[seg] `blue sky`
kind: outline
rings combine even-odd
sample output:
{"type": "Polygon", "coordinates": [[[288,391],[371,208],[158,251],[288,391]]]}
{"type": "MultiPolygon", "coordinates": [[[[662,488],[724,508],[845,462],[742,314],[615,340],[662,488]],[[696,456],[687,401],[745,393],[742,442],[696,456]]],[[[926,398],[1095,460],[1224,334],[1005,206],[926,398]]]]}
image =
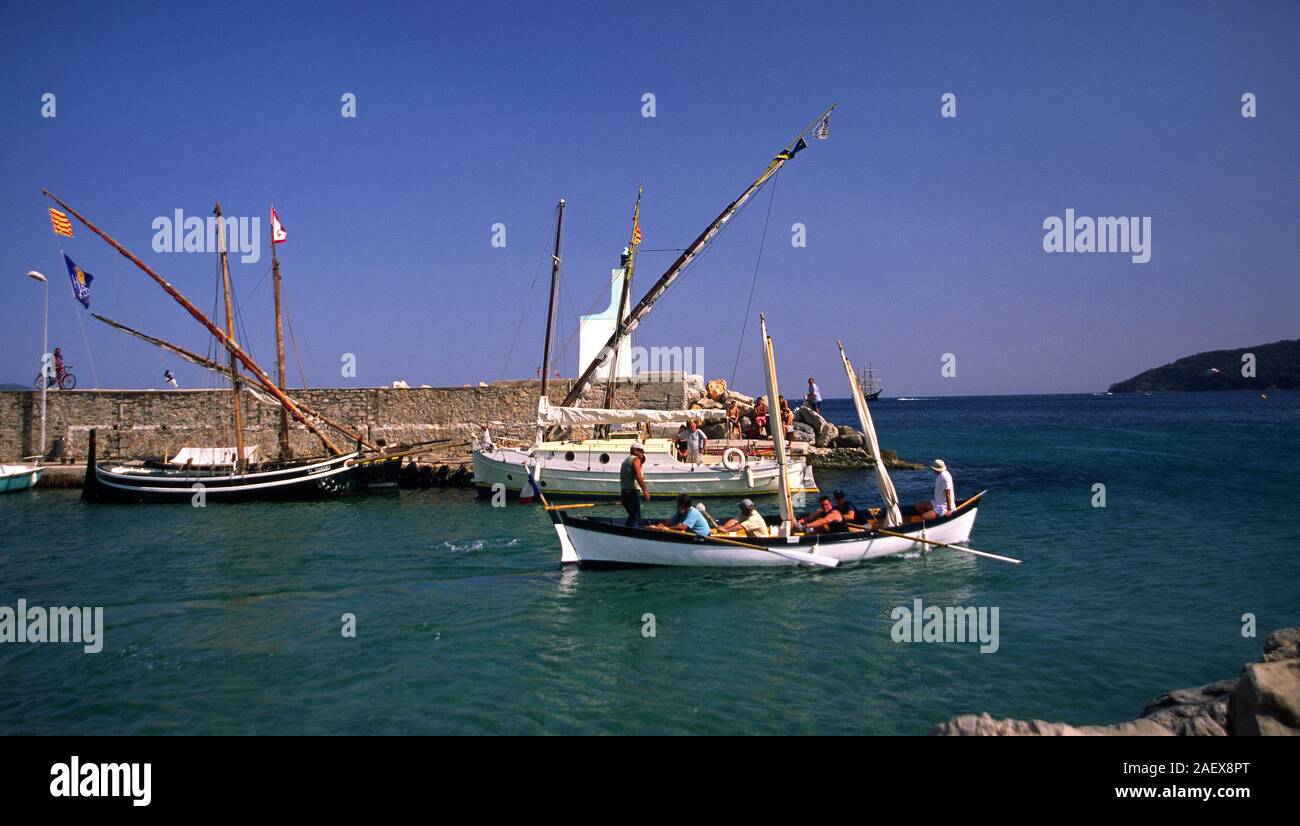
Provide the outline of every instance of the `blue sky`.
{"type": "MultiPolygon", "coordinates": [[[[93,383],[76,314],[82,313],[101,387],[158,386],[167,366],[189,387],[211,382],[200,371],[101,326],[74,304],[39,190],[47,186],[147,260],[204,309],[214,308],[214,256],[153,252],[153,219],[180,210],[203,217],[219,199],[228,215],[262,215],[274,200],[290,235],[281,251],[286,295],[307,379],[313,386],[468,383],[500,379],[521,314],[524,322],[506,377],[531,377],[540,360],[549,229],[556,199],[568,199],[560,343],[597,301],[625,239],[636,187],[645,186],[642,221],[646,249],[684,247],[819,110],[837,101],[830,138],[798,156],[664,299],[637,333],[637,344],[704,347],[706,374],[730,378],[770,197],[771,215],[736,383],[753,393],[761,384],[756,312],[767,312],[785,390],[816,374],[828,396],[845,394],[834,339],[882,373],[889,395],[1086,392],[1192,352],[1297,337],[1296,191],[1300,178],[1300,3],[581,4],[557,3],[471,7],[467,4],[221,4],[190,13],[164,3],[10,5],[0,37],[0,181],[0,381],[27,382],[38,372],[41,291],[23,274],[33,267],[51,276],[51,332],[86,387],[93,383]],[[1124,254],[1045,254],[1042,221],[1070,209],[1089,216],[1151,216],[1152,261],[1137,266],[1124,254]],[[957,94],[957,118],[940,118],[942,93],[957,94]],[[1242,93],[1257,95],[1258,118],[1240,117],[1242,93]],[[357,95],[357,118],[340,116],[342,93],[357,95]],[[57,118],[41,118],[43,93],[57,95],[57,118]],[[357,377],[340,376],[342,354],[356,355],[357,377]],[[807,226],[807,247],[790,245],[793,223],[807,226]],[[957,356],[956,378],[940,376],[943,354],[957,356]],[[656,95],[656,118],[641,117],[643,93],[656,95]],[[495,222],[507,226],[507,247],[490,245],[495,222]]],[[[144,275],[80,226],[63,248],[96,277],[91,309],[202,352],[207,334],[144,275]]],[[[254,357],[272,366],[269,254],[232,268],[254,357]]],[[[643,252],[633,293],[639,296],[675,255],[643,252]]],[[[564,375],[578,372],[576,337],[563,352],[564,375]]]]}

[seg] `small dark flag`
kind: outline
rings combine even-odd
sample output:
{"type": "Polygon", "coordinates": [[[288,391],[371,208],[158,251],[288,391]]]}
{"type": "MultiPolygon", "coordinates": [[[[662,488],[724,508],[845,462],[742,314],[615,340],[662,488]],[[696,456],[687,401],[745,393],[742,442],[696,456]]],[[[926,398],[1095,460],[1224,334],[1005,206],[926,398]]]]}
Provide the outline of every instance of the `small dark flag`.
{"type": "Polygon", "coordinates": [[[800,151],[808,147],[806,140],[801,137],[790,149],[784,150],[776,156],[776,160],[788,160],[792,158],[800,151]]]}
{"type": "Polygon", "coordinates": [[[90,305],[90,286],[93,279],[93,275],[85,271],[64,253],[65,262],[69,273],[74,296],[87,310],[90,305]]]}

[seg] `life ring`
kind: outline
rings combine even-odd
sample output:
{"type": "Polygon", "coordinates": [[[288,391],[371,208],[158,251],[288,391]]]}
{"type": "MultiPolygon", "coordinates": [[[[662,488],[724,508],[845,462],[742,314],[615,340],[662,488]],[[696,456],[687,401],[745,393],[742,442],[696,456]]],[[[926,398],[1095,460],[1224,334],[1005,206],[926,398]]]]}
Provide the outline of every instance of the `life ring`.
{"type": "Polygon", "coordinates": [[[729,447],[723,454],[722,463],[727,470],[735,472],[746,468],[746,457],[744,451],[736,447],[729,447]]]}

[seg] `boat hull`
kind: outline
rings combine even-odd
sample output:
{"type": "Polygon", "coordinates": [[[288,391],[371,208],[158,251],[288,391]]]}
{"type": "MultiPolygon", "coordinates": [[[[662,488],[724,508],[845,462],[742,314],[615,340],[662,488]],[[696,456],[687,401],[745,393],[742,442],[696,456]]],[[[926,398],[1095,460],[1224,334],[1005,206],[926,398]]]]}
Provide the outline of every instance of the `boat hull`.
{"type": "Polygon", "coordinates": [[[96,461],[94,436],[92,432],[82,499],[91,502],[202,504],[265,501],[299,501],[327,499],[365,491],[372,479],[381,479],[390,474],[395,478],[400,460],[358,461],[359,454],[354,452],[335,457],[232,474],[226,469],[167,468],[128,466],[96,461]]]}
{"type": "MultiPolygon", "coordinates": [[[[789,567],[809,564],[764,550],[757,550],[709,540],[690,533],[652,531],[642,528],[627,528],[612,520],[570,516],[562,511],[550,511],[566,560],[587,569],[662,566],[705,567],[789,567]]],[[[788,538],[760,538],[728,537],[752,545],[798,552],[812,552],[837,559],[842,565],[924,550],[931,546],[908,538],[896,537],[865,530],[860,532],[821,534],[788,538]]],[[[969,539],[978,511],[978,496],[965,504],[952,516],[922,525],[904,525],[892,530],[936,542],[959,543],[969,539]]]]}
{"type": "Polygon", "coordinates": [[[16,492],[32,488],[39,479],[43,471],[42,467],[24,466],[14,466],[0,466],[0,493],[16,492]]]}
{"type": "MultiPolygon", "coordinates": [[[[663,454],[647,454],[643,474],[652,496],[673,498],[682,492],[694,496],[741,496],[774,495],[779,491],[779,466],[772,459],[749,460],[745,468],[730,471],[720,462],[689,464],[663,454]]],[[[588,457],[586,453],[575,454],[572,460],[548,451],[540,459],[537,484],[546,497],[579,496],[593,498],[618,498],[621,489],[619,467],[626,454],[602,453],[588,457]]],[[[498,447],[489,452],[477,451],[473,455],[474,483],[482,495],[490,495],[500,484],[508,494],[531,496],[532,490],[528,480],[534,453],[530,450],[498,447]]],[[[787,480],[793,492],[816,492],[816,485],[812,470],[801,458],[786,466],[787,480]]]]}

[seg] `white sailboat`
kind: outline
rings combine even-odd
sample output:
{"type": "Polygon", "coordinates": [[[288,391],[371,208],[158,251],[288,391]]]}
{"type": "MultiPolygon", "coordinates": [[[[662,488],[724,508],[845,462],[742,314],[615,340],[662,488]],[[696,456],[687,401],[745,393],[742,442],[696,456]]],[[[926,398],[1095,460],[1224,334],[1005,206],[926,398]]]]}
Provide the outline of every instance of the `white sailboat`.
{"type": "Polygon", "coordinates": [[[676,279],[714,237],[721,228],[778,169],[806,144],[804,137],[830,110],[773,159],[761,175],[709,225],[630,311],[626,307],[640,234],[638,223],[640,195],[634,208],[631,237],[624,253],[620,302],[610,315],[615,327],[606,345],[596,353],[561,405],[550,407],[548,397],[551,362],[551,338],[561,262],[564,200],[557,205],[556,232],[538,414],[532,443],[505,446],[486,435],[475,442],[473,453],[474,483],[484,497],[500,490],[531,499],[533,484],[551,496],[617,497],[620,491],[619,468],[633,442],[641,444],[647,453],[642,471],[652,496],[747,496],[776,494],[782,479],[792,491],[816,492],[815,477],[804,458],[775,459],[733,446],[717,455],[706,453],[698,463],[679,459],[671,439],[648,438],[643,431],[614,432],[611,424],[662,424],[725,419],[725,410],[619,410],[611,408],[619,364],[629,335],[676,279]],[[603,375],[607,381],[603,408],[576,407],[594,378],[603,375]],[[579,439],[547,439],[561,427],[590,427],[598,437],[579,439]]]}
{"type": "MultiPolygon", "coordinates": [[[[752,567],[807,565],[832,568],[844,564],[907,553],[937,546],[1013,563],[1020,560],[957,546],[970,538],[983,492],[960,504],[951,514],[933,521],[900,525],[901,516],[893,486],[883,465],[877,461],[873,471],[884,502],[883,515],[861,525],[848,525],[842,533],[806,533],[795,521],[788,484],[780,481],[779,516],[767,518],[770,537],[756,537],[712,531],[708,537],[689,532],[662,531],[624,525],[620,519],[574,516],[562,508],[547,506],[561,546],[561,561],[587,568],[657,566],[752,567]]],[[[874,430],[860,387],[841,348],[855,402],[874,453],[879,455],[874,430]]],[[[774,403],[778,397],[773,349],[764,318],[760,317],[769,400],[774,403]]],[[[784,438],[778,427],[773,435],[779,461],[785,454],[784,438]]]]}
{"type": "MultiPolygon", "coordinates": [[[[620,490],[619,468],[634,443],[646,450],[642,471],[652,496],[673,498],[681,492],[696,496],[747,496],[778,493],[780,476],[793,490],[816,490],[812,472],[802,460],[782,463],[770,459],[750,456],[738,448],[729,448],[718,457],[706,453],[698,463],[678,459],[672,439],[644,437],[640,431],[618,431],[603,439],[539,440],[528,446],[495,445],[489,439],[479,440],[474,453],[474,483],[486,495],[502,489],[528,499],[533,494],[530,479],[548,496],[618,497],[620,490]]],[[[549,427],[593,427],[623,424],[676,424],[688,421],[721,421],[727,413],[721,410],[686,410],[616,409],[551,407],[543,397],[539,409],[537,428],[540,433],[549,427]]]]}

